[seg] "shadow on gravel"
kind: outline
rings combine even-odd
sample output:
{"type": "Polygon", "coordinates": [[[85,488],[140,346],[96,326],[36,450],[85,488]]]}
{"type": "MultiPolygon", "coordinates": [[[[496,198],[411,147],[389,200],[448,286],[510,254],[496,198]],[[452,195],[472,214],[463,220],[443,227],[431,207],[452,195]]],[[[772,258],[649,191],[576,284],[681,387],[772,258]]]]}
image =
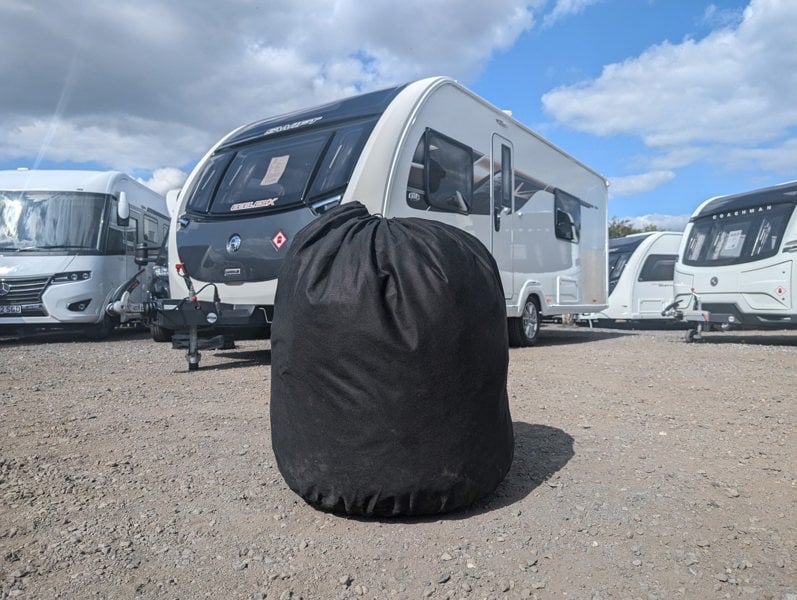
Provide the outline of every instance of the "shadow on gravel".
{"type": "Polygon", "coordinates": [[[234,350],[220,351],[216,351],[214,355],[221,358],[229,359],[232,362],[208,365],[204,363],[199,368],[204,371],[222,371],[230,369],[267,365],[271,364],[271,349],[263,349],[261,350],[242,350],[238,351],[234,350]]]}
{"type": "MultiPolygon", "coordinates": [[[[602,330],[568,326],[546,326],[541,329],[537,342],[533,348],[537,348],[541,347],[585,343],[602,340],[612,339],[629,335],[635,335],[635,331],[611,330],[602,330]]],[[[518,351],[533,350],[519,348],[513,351],[518,351]]]]}
{"type": "Polygon", "coordinates": [[[150,334],[148,330],[140,329],[116,329],[107,338],[95,340],[80,330],[66,331],[58,331],[26,333],[21,335],[9,332],[0,333],[0,346],[31,346],[55,343],[126,343],[132,340],[150,340],[150,334]]]}
{"type": "Polygon", "coordinates": [[[343,518],[365,522],[404,523],[428,523],[444,520],[461,520],[510,506],[520,501],[564,467],[574,455],[573,445],[574,441],[573,437],[559,429],[548,426],[515,421],[513,425],[515,440],[515,452],[512,465],[507,475],[494,492],[468,507],[449,513],[419,517],[381,517],[377,518],[339,515],[343,518]]]}
{"type": "Polygon", "coordinates": [[[774,346],[797,346],[797,333],[784,334],[783,332],[775,333],[737,334],[718,331],[714,331],[706,333],[701,333],[701,340],[692,342],[697,345],[706,344],[738,344],[751,345],[774,346]]]}
{"type": "Polygon", "coordinates": [[[574,438],[560,429],[548,426],[515,421],[513,425],[515,440],[515,452],[513,462],[509,472],[495,492],[473,506],[459,513],[452,513],[451,518],[464,518],[509,506],[521,500],[563,468],[574,455],[574,438]]]}

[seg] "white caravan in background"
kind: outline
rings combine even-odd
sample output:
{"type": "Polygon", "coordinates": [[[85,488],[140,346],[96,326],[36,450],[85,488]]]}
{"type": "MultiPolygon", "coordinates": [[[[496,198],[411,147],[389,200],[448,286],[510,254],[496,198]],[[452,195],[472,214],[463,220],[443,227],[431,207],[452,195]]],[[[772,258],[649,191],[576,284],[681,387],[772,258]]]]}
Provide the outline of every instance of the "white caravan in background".
{"type": "Polygon", "coordinates": [[[578,320],[595,326],[620,325],[655,327],[659,325],[672,324],[672,319],[663,317],[662,311],[672,303],[674,268],[683,234],[679,232],[656,231],[635,234],[609,240],[608,265],[608,280],[609,290],[608,307],[602,311],[578,315],[578,320]]]}
{"type": "Polygon", "coordinates": [[[451,79],[438,76],[265,120],[236,129],[216,144],[200,161],[183,186],[170,232],[169,248],[171,300],[160,303],[157,325],[177,331],[174,339],[187,346],[189,370],[199,368],[198,346],[217,348],[219,333],[269,335],[278,270],[294,236],[303,226],[333,206],[355,200],[384,217],[420,217],[448,223],[474,234],[490,249],[499,266],[505,293],[511,344],[524,347],[536,341],[541,316],[599,310],[606,306],[607,185],[605,179],[451,79]]]}
{"type": "Polygon", "coordinates": [[[695,327],[688,332],[687,341],[699,339],[700,333],[716,327],[725,330],[734,328],[773,329],[797,328],[797,181],[752,191],[709,199],[696,209],[685,231],[674,276],[674,301],[671,313],[678,319],[693,323],[695,327]]]}
{"type": "MultiPolygon", "coordinates": [[[[42,329],[79,327],[96,337],[105,337],[120,321],[127,321],[131,316],[114,317],[106,313],[106,304],[142,269],[134,263],[135,245],[141,242],[156,248],[163,239],[169,223],[164,198],[120,171],[32,170],[0,171],[0,328],[24,332],[42,329]]],[[[136,299],[143,301],[141,286],[130,290],[136,299]]]]}

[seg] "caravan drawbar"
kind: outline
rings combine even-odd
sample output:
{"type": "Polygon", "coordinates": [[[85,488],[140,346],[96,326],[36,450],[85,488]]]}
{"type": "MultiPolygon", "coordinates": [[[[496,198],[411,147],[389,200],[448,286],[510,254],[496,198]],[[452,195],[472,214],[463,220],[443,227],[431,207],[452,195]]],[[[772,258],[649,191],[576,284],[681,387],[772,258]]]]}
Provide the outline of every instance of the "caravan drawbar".
{"type": "Polygon", "coordinates": [[[169,249],[171,299],[159,303],[156,319],[161,327],[173,329],[187,351],[189,370],[199,368],[199,346],[214,348],[213,334],[269,333],[278,271],[291,240],[302,227],[333,206],[355,200],[383,217],[422,217],[452,224],[475,235],[490,249],[499,266],[506,299],[510,341],[515,346],[532,345],[537,339],[541,316],[599,310],[606,306],[607,184],[604,178],[449,78],[435,77],[256,122],[231,132],[211,148],[189,176],[181,192],[170,229],[169,249]]]}

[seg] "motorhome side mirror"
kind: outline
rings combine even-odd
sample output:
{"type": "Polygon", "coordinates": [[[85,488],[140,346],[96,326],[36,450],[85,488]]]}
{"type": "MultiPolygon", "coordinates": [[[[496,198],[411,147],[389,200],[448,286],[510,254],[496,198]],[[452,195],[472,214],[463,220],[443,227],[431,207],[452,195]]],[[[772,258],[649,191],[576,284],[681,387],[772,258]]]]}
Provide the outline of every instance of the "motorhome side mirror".
{"type": "Polygon", "coordinates": [[[147,265],[149,261],[148,251],[148,247],[145,242],[140,242],[135,245],[134,257],[134,261],[137,265],[142,266],[147,265]]]}
{"type": "Polygon", "coordinates": [[[121,191],[119,194],[117,210],[117,225],[122,226],[128,226],[129,222],[129,205],[128,200],[124,191],[121,191]]]}

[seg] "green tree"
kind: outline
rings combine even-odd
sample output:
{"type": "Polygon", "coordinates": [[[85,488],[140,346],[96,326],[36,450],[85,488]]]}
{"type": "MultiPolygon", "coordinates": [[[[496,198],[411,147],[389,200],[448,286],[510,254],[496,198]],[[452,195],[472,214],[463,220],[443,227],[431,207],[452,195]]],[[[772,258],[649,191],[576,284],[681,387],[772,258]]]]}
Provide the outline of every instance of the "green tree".
{"type": "Polygon", "coordinates": [[[646,225],[643,229],[640,229],[633,227],[628,219],[620,219],[616,217],[612,217],[608,224],[608,228],[609,238],[617,238],[626,236],[631,234],[655,231],[659,230],[655,225],[651,224],[646,225]]]}

